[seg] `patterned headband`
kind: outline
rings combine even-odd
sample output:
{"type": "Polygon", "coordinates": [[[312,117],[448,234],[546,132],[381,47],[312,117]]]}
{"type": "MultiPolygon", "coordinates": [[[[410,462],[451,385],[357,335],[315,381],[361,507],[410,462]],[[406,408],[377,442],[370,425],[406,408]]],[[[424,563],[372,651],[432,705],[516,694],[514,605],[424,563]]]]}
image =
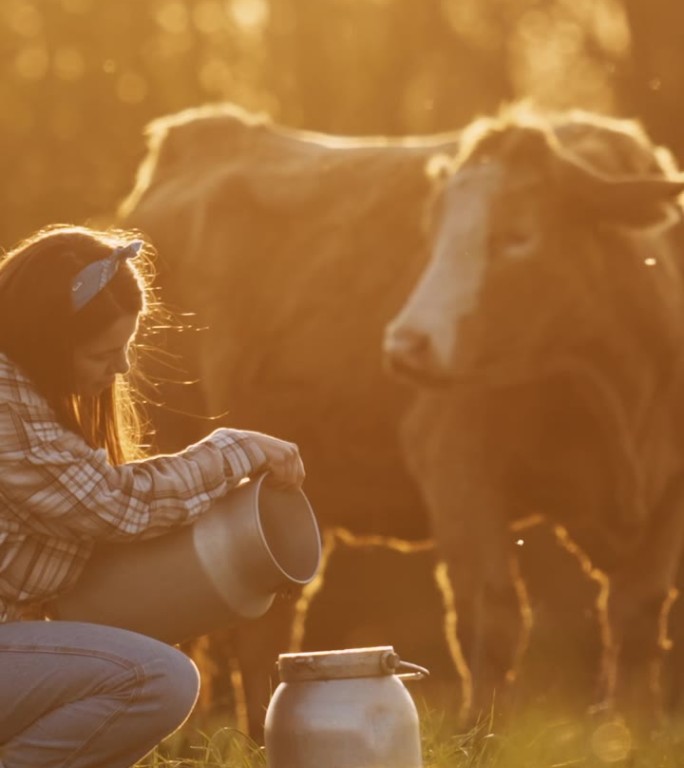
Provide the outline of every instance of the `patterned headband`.
{"type": "Polygon", "coordinates": [[[135,240],[125,245],[115,248],[111,254],[97,261],[90,263],[77,274],[73,281],[71,291],[71,300],[73,313],[77,312],[93,299],[111,280],[116,273],[121,263],[138,254],[145,243],[141,240],[135,240]]]}

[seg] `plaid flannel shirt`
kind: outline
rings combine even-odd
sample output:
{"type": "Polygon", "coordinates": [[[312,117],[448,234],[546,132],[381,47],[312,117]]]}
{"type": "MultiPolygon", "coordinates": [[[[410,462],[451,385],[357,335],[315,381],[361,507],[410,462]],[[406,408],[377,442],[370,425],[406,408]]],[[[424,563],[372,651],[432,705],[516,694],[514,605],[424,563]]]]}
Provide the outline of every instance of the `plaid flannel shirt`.
{"type": "Polygon", "coordinates": [[[104,450],[91,448],[83,439],[60,424],[50,406],[21,371],[0,352],[0,622],[17,619],[32,614],[40,603],[68,589],[77,580],[97,541],[120,541],[155,537],[176,526],[188,524],[211,508],[213,502],[245,478],[265,467],[265,456],[257,443],[244,432],[221,428],[181,452],[115,465],[109,463],[104,450]]]}

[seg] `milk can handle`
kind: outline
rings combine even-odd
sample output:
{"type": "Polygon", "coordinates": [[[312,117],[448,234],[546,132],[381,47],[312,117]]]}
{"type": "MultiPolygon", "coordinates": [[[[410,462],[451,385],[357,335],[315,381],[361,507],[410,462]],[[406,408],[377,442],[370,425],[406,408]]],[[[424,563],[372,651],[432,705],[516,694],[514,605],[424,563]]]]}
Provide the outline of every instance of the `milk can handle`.
{"type": "Polygon", "coordinates": [[[396,675],[400,680],[420,680],[430,675],[429,670],[418,665],[401,660],[397,654],[390,651],[382,659],[382,666],[386,671],[396,675]],[[409,670],[404,672],[401,670],[409,670]]]}
{"type": "Polygon", "coordinates": [[[397,677],[402,680],[420,680],[430,675],[429,670],[421,666],[411,663],[403,661],[400,661],[399,665],[396,669],[400,670],[405,669],[410,671],[398,674],[397,677]]]}

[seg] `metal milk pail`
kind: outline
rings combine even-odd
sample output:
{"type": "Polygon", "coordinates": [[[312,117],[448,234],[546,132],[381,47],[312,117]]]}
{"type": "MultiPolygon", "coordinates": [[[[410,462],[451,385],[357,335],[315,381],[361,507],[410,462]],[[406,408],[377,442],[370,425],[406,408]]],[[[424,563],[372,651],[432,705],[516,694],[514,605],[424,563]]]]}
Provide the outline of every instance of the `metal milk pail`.
{"type": "Polygon", "coordinates": [[[422,768],[419,722],[415,705],[401,679],[423,677],[429,673],[423,668],[401,661],[391,645],[378,647],[307,653],[280,654],[278,664],[281,682],[276,689],[267,709],[265,724],[265,747],[268,768],[422,768]]]}
{"type": "Polygon", "coordinates": [[[172,530],[152,539],[102,546],[97,549],[73,588],[57,598],[47,608],[52,619],[91,622],[121,627],[174,643],[234,624],[237,620],[261,616],[269,609],[278,590],[290,585],[304,585],[314,578],[320,563],[321,547],[318,525],[308,500],[301,490],[284,490],[269,486],[262,475],[233,489],[193,524],[172,530]]]}

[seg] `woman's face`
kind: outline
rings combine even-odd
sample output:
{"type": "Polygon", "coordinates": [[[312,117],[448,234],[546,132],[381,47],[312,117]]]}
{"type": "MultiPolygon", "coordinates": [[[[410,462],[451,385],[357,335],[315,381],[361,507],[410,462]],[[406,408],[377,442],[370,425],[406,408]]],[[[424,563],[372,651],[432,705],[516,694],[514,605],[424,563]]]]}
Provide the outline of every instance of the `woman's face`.
{"type": "Polygon", "coordinates": [[[110,325],[107,329],[97,336],[77,346],[74,352],[74,374],[77,393],[81,395],[96,396],[111,386],[114,382],[117,374],[126,374],[129,369],[129,347],[138,329],[138,314],[129,314],[121,317],[110,325]]]}

